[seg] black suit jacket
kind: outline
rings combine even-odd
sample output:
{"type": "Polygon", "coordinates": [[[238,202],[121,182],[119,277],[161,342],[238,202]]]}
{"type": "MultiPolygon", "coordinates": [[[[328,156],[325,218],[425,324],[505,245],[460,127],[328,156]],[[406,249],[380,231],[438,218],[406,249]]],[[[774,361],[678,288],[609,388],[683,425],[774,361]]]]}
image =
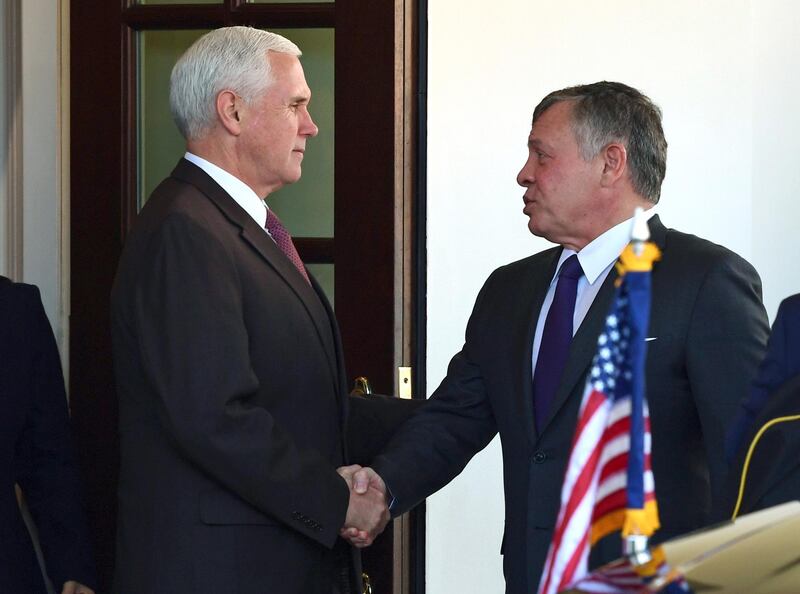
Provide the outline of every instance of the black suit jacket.
{"type": "MultiPolygon", "coordinates": [[[[562,382],[541,433],[536,432],[533,416],[531,350],[539,312],[562,248],[553,248],[495,270],[481,290],[468,325],[464,347],[451,361],[447,375],[429,403],[402,428],[374,465],[389,485],[396,500],[393,510],[401,513],[447,483],[499,430],[503,454],[505,503],[504,568],[508,593],[520,594],[536,590],[559,509],[560,491],[587,372],[596,349],[596,341],[613,297],[614,271],[609,275],[574,338],[562,382]]],[[[721,490],[725,468],[722,447],[725,425],[731,419],[763,353],[768,329],[757,272],[746,262],[731,251],[693,236],[666,229],[656,216],[650,222],[652,238],[662,249],[662,259],[655,264],[652,280],[652,302],[647,367],[647,383],[653,440],[652,458],[663,529],[658,534],[659,540],[706,524],[715,492],[721,490]]],[[[609,538],[594,551],[595,563],[616,558],[620,553],[619,539],[609,538]]]]}
{"type": "Polygon", "coordinates": [[[332,312],[316,282],[310,287],[268,235],[203,171],[183,159],[147,202],[127,239],[112,292],[112,332],[119,404],[121,455],[115,594],[328,593],[344,571],[355,589],[360,578],[358,559],[337,535],[345,517],[350,493],[334,469],[346,461],[344,434],[348,409],[339,336],[332,312]]]}
{"type": "Polygon", "coordinates": [[[15,483],[20,485],[37,528],[49,576],[59,593],[65,581],[74,580],[95,588],[94,565],[81,497],[80,482],[71,441],[66,395],[56,343],[36,286],[13,283],[5,277],[0,277],[0,445],[0,486],[0,592],[44,594],[45,587],[28,532],[21,517],[14,488],[15,483]]]}

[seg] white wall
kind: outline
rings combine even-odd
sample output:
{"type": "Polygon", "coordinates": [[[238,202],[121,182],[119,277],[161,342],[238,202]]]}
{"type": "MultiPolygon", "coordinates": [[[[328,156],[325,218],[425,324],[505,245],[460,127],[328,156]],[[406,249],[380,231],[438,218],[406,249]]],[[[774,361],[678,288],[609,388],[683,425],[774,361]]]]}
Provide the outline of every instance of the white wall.
{"type": "MultiPolygon", "coordinates": [[[[14,279],[39,286],[44,304],[63,356],[65,356],[68,309],[67,232],[68,212],[65,207],[67,188],[62,192],[62,145],[66,139],[60,102],[63,78],[61,49],[67,46],[62,37],[62,29],[66,31],[63,11],[68,7],[58,0],[5,0],[0,7],[5,22],[14,3],[20,15],[16,28],[8,36],[21,56],[21,84],[12,89],[7,85],[5,76],[0,76],[1,114],[4,123],[0,132],[3,147],[0,153],[0,245],[0,273],[8,275],[14,271],[7,264],[7,256],[17,263],[21,262],[21,274],[14,279]],[[13,221],[7,215],[6,177],[9,153],[17,149],[22,162],[22,178],[20,182],[22,201],[21,250],[8,245],[9,226],[13,221]],[[9,146],[6,119],[11,110],[21,113],[21,142],[19,147],[9,146]]],[[[3,51],[0,68],[5,73],[10,66],[8,52],[3,51]]]]}
{"type": "Polygon", "coordinates": [[[754,1],[752,7],[753,53],[755,57],[753,84],[753,137],[752,164],[753,244],[752,261],[761,274],[765,289],[765,303],[772,320],[781,298],[800,291],[800,219],[800,115],[797,110],[800,93],[800,38],[797,33],[800,27],[800,5],[790,0],[754,1]]]}
{"type": "Polygon", "coordinates": [[[60,310],[61,196],[59,184],[60,171],[59,98],[59,39],[58,0],[25,0],[22,4],[22,72],[23,158],[23,280],[40,286],[44,304],[55,330],[60,331],[60,310]]]}
{"type": "MultiPolygon", "coordinates": [[[[529,234],[522,210],[522,191],[514,180],[526,157],[526,142],[533,108],[547,92],[565,86],[604,79],[623,81],[644,91],[662,107],[670,156],[659,209],[665,224],[724,244],[753,262],[762,273],[767,310],[772,318],[782,296],[800,291],[800,266],[787,264],[794,258],[773,256],[800,252],[800,236],[795,232],[800,194],[800,174],[796,165],[800,120],[796,107],[800,65],[797,36],[800,6],[790,1],[738,0],[651,2],[623,0],[613,3],[566,0],[556,3],[537,0],[436,0],[429,2],[428,191],[428,390],[433,391],[443,376],[450,357],[461,347],[466,322],[479,287],[493,268],[544,249],[548,243],[529,234]]],[[[427,591],[433,594],[503,591],[500,547],[503,523],[502,475],[498,441],[492,442],[449,487],[427,500],[427,591]]]]}

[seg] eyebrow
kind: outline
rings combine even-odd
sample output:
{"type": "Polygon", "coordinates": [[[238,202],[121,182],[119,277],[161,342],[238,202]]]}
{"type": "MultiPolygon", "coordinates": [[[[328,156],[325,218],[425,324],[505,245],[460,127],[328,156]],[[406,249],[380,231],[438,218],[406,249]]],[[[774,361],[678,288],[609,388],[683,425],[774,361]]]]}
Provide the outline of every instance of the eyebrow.
{"type": "Polygon", "coordinates": [[[527,144],[528,148],[538,148],[547,150],[548,148],[546,144],[541,141],[541,140],[529,137],[527,144]]]}
{"type": "Polygon", "coordinates": [[[302,95],[297,95],[290,98],[290,103],[306,103],[310,101],[310,94],[304,95],[306,94],[302,95]]]}

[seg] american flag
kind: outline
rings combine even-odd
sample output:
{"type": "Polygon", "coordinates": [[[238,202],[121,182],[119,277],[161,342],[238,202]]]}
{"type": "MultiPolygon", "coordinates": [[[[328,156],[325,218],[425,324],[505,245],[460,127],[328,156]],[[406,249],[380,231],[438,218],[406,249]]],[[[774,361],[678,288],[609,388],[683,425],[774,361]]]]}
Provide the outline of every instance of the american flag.
{"type": "Polygon", "coordinates": [[[659,526],[650,456],[651,439],[648,411],[645,397],[644,370],[646,350],[645,333],[648,327],[650,303],[650,272],[653,260],[658,257],[658,250],[653,244],[645,244],[641,255],[629,244],[617,265],[620,275],[612,306],[598,340],[597,350],[585,388],[561,495],[561,507],[539,587],[539,594],[554,594],[565,589],[587,575],[590,547],[602,537],[621,529],[624,536],[637,535],[650,536],[659,526]]]}
{"type": "Polygon", "coordinates": [[[583,594],[652,594],[657,592],[661,594],[693,594],[692,589],[683,577],[667,565],[663,548],[659,546],[652,550],[652,560],[644,565],[634,566],[628,558],[621,558],[594,571],[570,586],[570,592],[579,592],[583,594]]]}

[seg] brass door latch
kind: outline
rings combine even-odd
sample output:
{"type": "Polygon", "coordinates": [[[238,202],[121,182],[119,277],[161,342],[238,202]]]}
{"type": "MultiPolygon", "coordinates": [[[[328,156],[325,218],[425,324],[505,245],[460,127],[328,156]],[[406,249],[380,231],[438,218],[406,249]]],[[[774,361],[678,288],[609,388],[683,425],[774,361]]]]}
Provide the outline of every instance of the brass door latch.
{"type": "Polygon", "coordinates": [[[358,376],[360,377],[355,378],[353,387],[351,391],[353,395],[367,396],[373,393],[370,383],[367,377],[363,376],[358,376]]]}

